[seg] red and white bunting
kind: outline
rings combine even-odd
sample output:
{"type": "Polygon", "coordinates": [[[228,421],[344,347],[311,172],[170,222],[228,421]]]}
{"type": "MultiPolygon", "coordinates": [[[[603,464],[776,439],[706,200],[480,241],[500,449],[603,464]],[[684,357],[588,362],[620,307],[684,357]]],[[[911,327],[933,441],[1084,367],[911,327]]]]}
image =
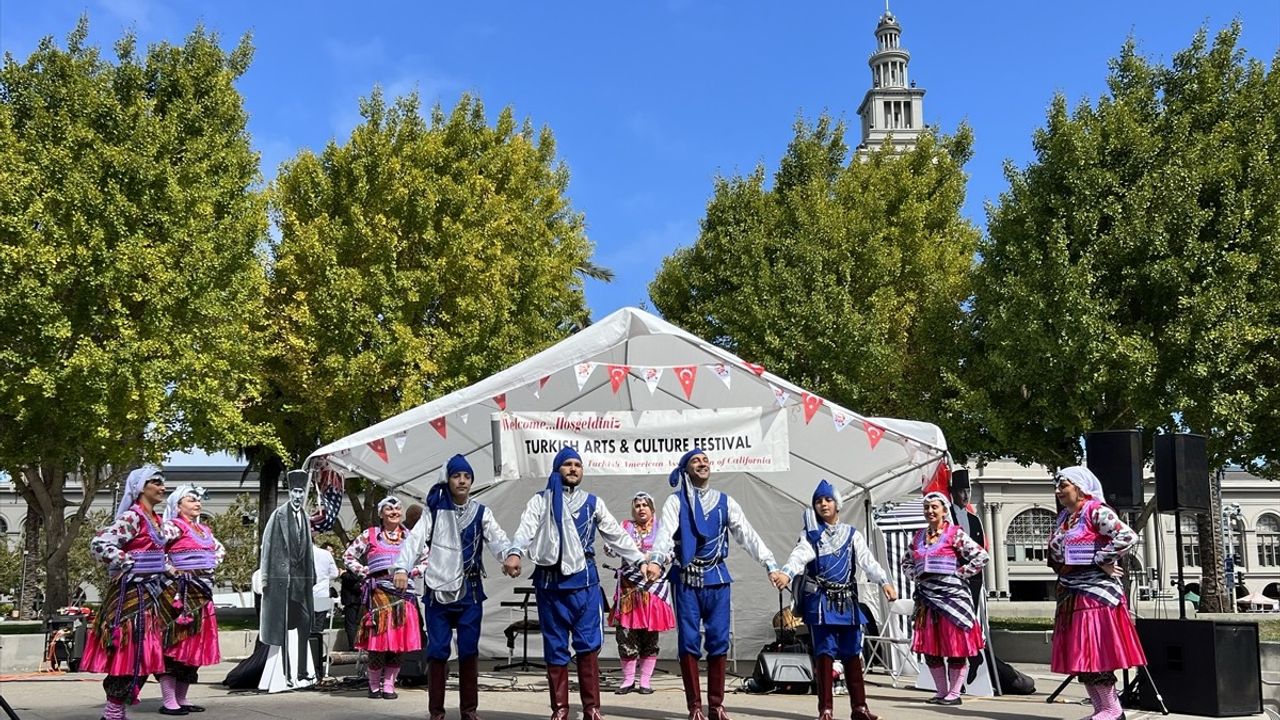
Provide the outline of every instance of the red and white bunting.
{"type": "Polygon", "coordinates": [[[885,433],[884,429],[868,421],[864,420],[862,424],[872,450],[874,450],[876,446],[885,433]]]}
{"type": "Polygon", "coordinates": [[[615,395],[624,382],[625,382],[631,368],[626,365],[608,365],[607,367],[612,390],[615,395]]]}
{"type": "Polygon", "coordinates": [[[447,432],[446,417],[439,417],[429,421],[430,425],[435,429],[442,438],[447,438],[447,432]]]}
{"type": "Polygon", "coordinates": [[[678,366],[673,369],[676,374],[687,400],[691,400],[691,396],[696,379],[697,365],[691,365],[689,366],[678,366]]]}
{"type": "Polygon", "coordinates": [[[663,367],[647,367],[642,370],[642,376],[652,396],[655,392],[663,373],[663,367]]]}
{"type": "Polygon", "coordinates": [[[407,431],[403,431],[394,435],[393,439],[398,451],[402,454],[407,441],[407,431]]]}
{"type": "Polygon", "coordinates": [[[716,363],[708,366],[715,375],[725,384],[726,388],[731,388],[731,379],[730,368],[724,363],[716,363]]]}
{"type": "Polygon", "coordinates": [[[593,362],[578,363],[574,368],[579,392],[581,392],[596,367],[597,363],[593,362]]]}
{"type": "Polygon", "coordinates": [[[464,425],[468,423],[469,417],[469,411],[460,411],[459,416],[464,425]]]}
{"type": "Polygon", "coordinates": [[[386,447],[385,438],[381,438],[367,443],[368,447],[385,463],[389,463],[389,458],[386,447]]]}
{"type": "Polygon", "coordinates": [[[540,393],[543,388],[548,381],[550,376],[544,376],[537,381],[537,386],[533,392],[534,397],[540,399],[540,393]]]}
{"type": "Polygon", "coordinates": [[[748,362],[744,364],[755,374],[759,377],[761,377],[765,371],[765,367],[764,366],[748,362]]]}
{"type": "Polygon", "coordinates": [[[810,423],[818,408],[822,406],[824,402],[822,398],[807,392],[802,392],[802,399],[804,414],[804,420],[806,425],[810,423]]]}
{"type": "Polygon", "coordinates": [[[774,395],[776,404],[780,407],[783,407],[789,398],[789,392],[777,386],[771,384],[770,386],[774,395]]]}
{"type": "Polygon", "coordinates": [[[832,415],[833,422],[836,432],[840,432],[853,421],[853,417],[849,414],[841,410],[833,410],[832,415]]]}
{"type": "Polygon", "coordinates": [[[493,397],[494,401],[500,409],[500,410],[505,411],[507,406],[506,397],[506,393],[501,393],[493,397]]]}

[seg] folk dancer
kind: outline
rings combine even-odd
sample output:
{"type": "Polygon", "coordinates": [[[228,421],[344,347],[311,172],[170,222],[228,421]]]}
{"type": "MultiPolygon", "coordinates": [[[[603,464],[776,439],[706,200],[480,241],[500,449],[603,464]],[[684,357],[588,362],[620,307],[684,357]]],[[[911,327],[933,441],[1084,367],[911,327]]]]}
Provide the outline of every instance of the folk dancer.
{"type": "Polygon", "coordinates": [[[444,720],[444,701],[452,639],[456,633],[458,647],[460,712],[462,720],[478,720],[478,668],[479,642],[485,601],[483,555],[485,548],[500,562],[504,560],[511,543],[490,508],[469,498],[475,474],[464,456],[456,455],[446,463],[442,478],[428,492],[425,509],[400,551],[395,570],[395,584],[398,589],[407,588],[409,578],[422,577],[426,588],[424,600],[427,630],[428,711],[430,720],[444,720]]]}
{"type": "Polygon", "coordinates": [[[950,520],[950,500],[942,493],[932,492],[924,496],[923,513],[928,526],[917,532],[901,563],[904,573],[915,581],[912,651],[923,654],[936,688],[936,694],[927,703],[945,705],[959,705],[968,660],[986,645],[967,583],[967,579],[981,572],[989,558],[988,553],[950,520]]]}
{"type": "Polygon", "coordinates": [[[862,665],[862,625],[866,620],[859,607],[856,571],[859,567],[872,582],[876,583],[889,601],[897,600],[897,592],[882,568],[873,556],[863,536],[852,526],[840,521],[841,498],[828,481],[822,479],[814,491],[811,508],[804,512],[803,530],[783,571],[792,579],[800,578],[803,587],[796,589],[803,611],[804,622],[809,627],[816,663],[819,720],[833,720],[833,666],[836,658],[842,662],[849,693],[852,720],[879,720],[868,708],[862,665]]]}
{"type": "MultiPolygon", "coordinates": [[[[403,509],[399,499],[389,495],[377,504],[379,522],[356,537],[343,553],[344,562],[348,569],[363,579],[362,605],[364,612],[358,631],[356,647],[368,653],[368,698],[396,700],[395,682],[400,670],[403,653],[421,650],[421,619],[415,594],[408,587],[397,587],[393,573],[405,542],[406,533],[402,527],[403,509]]],[[[424,568],[416,563],[413,569],[420,574],[424,568]]]]}
{"type": "Polygon", "coordinates": [[[527,504],[504,565],[504,572],[515,578],[521,573],[522,555],[534,562],[533,580],[546,660],[553,720],[568,720],[568,671],[570,636],[576,657],[584,720],[601,720],[598,654],[603,642],[603,599],[595,557],[596,534],[625,562],[638,563],[644,559],[631,536],[625,532],[600,498],[580,488],[584,468],[579,453],[567,446],[556,455],[546,488],[533,496],[527,504]]]}

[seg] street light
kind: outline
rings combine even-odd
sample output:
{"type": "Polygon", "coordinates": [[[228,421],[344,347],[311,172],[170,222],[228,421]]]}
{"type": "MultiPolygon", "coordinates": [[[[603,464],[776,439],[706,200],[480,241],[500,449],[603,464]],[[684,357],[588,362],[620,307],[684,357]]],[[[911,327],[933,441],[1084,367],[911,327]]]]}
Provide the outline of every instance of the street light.
{"type": "Polygon", "coordinates": [[[27,571],[28,557],[30,553],[28,549],[23,549],[22,555],[21,588],[19,593],[18,604],[19,618],[20,620],[25,609],[22,605],[25,598],[25,588],[27,576],[27,571]]]}

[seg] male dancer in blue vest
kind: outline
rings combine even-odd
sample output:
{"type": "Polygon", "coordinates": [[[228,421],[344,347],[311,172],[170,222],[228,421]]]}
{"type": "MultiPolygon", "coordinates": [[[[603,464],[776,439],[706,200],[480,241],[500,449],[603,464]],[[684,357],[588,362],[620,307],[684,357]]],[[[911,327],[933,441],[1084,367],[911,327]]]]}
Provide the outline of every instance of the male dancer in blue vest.
{"type": "Polygon", "coordinates": [[[861,625],[864,619],[859,609],[856,569],[860,567],[871,581],[879,585],[889,602],[897,598],[896,590],[868,547],[863,535],[850,525],[839,521],[841,499],[829,482],[821,480],[814,492],[811,509],[804,512],[804,529],[783,570],[791,579],[802,577],[804,587],[795,589],[802,602],[804,622],[809,628],[817,665],[815,672],[817,682],[819,720],[833,720],[833,664],[837,657],[842,662],[849,691],[852,720],[879,720],[868,708],[863,675],[861,625]]]}
{"type": "Polygon", "coordinates": [[[603,641],[603,599],[595,557],[594,541],[597,533],[624,562],[641,563],[645,556],[599,498],[579,488],[583,478],[582,458],[572,447],[565,447],[556,455],[546,488],[530,499],[523,514],[504,565],[504,572],[513,577],[520,575],[522,554],[534,562],[533,578],[548,678],[553,720],[568,720],[568,673],[570,634],[576,657],[584,720],[601,720],[598,653],[603,641]]]}
{"type": "Polygon", "coordinates": [[[478,696],[478,649],[484,601],[482,554],[486,546],[499,563],[504,560],[510,543],[491,510],[469,498],[474,472],[464,456],[456,455],[448,461],[442,478],[428,492],[423,513],[402,547],[396,564],[395,583],[400,590],[407,587],[409,577],[421,575],[425,585],[424,602],[428,639],[426,653],[428,664],[428,720],[445,720],[444,700],[451,643],[455,630],[458,642],[460,714],[462,720],[477,720],[478,696]]]}
{"type": "Polygon", "coordinates": [[[780,590],[790,581],[778,568],[773,555],[747,520],[739,504],[727,495],[708,486],[712,467],[704,450],[694,449],[685,454],[668,478],[675,491],[664,503],[660,528],[644,572],[652,581],[660,578],[663,564],[672,564],[670,579],[674,596],[681,672],[690,720],[705,720],[702,707],[698,661],[701,655],[704,626],[708,675],[707,690],[708,714],[712,720],[729,720],[723,706],[730,623],[730,575],[725,564],[729,534],[758,562],[768,570],[771,582],[780,590]]]}

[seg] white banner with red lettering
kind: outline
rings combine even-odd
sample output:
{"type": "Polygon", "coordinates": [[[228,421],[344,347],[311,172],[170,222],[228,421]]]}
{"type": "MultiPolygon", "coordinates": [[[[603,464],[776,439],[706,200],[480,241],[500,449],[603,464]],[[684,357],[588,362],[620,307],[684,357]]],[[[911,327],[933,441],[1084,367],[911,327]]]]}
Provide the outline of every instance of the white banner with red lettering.
{"type": "Polygon", "coordinates": [[[596,412],[505,412],[493,414],[498,427],[502,478],[548,477],[554,457],[566,444],[574,447],[581,455],[588,475],[668,475],[686,451],[699,446],[707,452],[714,472],[777,472],[789,470],[789,441],[787,413],[776,408],[764,409],[758,407],[700,409],[596,412]]]}

